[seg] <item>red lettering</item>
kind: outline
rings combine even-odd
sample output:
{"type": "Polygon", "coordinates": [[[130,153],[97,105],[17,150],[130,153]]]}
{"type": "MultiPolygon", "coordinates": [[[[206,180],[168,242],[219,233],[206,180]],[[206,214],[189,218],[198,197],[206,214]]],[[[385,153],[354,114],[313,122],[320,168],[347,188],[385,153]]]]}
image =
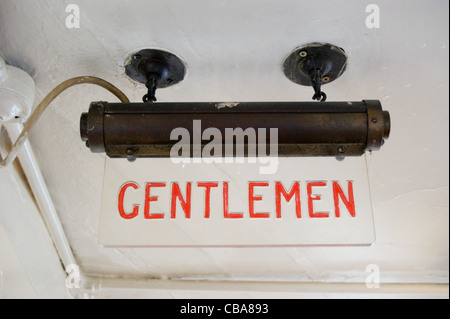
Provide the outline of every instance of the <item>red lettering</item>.
{"type": "Polygon", "coordinates": [[[213,182],[209,182],[207,183],[197,183],[197,186],[200,187],[205,187],[205,212],[204,216],[205,218],[209,218],[210,216],[210,192],[212,187],[218,187],[218,183],[213,182]]]}
{"type": "Polygon", "coordinates": [[[307,185],[308,205],[309,212],[309,216],[312,218],[324,218],[329,217],[329,213],[327,212],[314,212],[313,203],[314,200],[320,200],[322,196],[318,195],[312,195],[312,187],[321,187],[326,186],[326,182],[308,182],[307,185]]]}
{"type": "Polygon", "coordinates": [[[276,216],[277,218],[281,218],[281,195],[284,195],[283,196],[288,203],[295,195],[295,206],[296,214],[297,218],[301,218],[301,210],[300,193],[299,182],[295,182],[288,194],[285,190],[281,182],[276,182],[275,185],[275,190],[276,212],[276,216]]]}
{"type": "Polygon", "coordinates": [[[241,213],[229,213],[228,200],[228,182],[223,182],[223,204],[224,218],[230,218],[234,219],[239,218],[243,218],[243,214],[241,213]]]}
{"type": "Polygon", "coordinates": [[[164,218],[164,214],[162,213],[155,214],[150,214],[150,202],[157,201],[158,197],[156,196],[150,196],[150,191],[151,187],[164,187],[167,185],[164,183],[147,183],[146,186],[145,194],[144,213],[144,218],[147,219],[160,219],[164,218]]]}
{"type": "Polygon", "coordinates": [[[172,190],[171,211],[171,218],[176,218],[176,199],[177,197],[180,201],[181,206],[185,214],[185,218],[190,218],[191,208],[191,182],[188,182],[186,186],[186,200],[183,199],[180,189],[177,183],[173,183],[172,186],[172,190]]]}
{"type": "MultiPolygon", "coordinates": [[[[295,210],[297,218],[301,219],[301,211],[300,182],[294,182],[287,191],[282,182],[275,182],[275,198],[276,218],[282,218],[282,197],[286,203],[295,199],[295,210]]],[[[342,187],[339,181],[332,181],[332,187],[335,213],[336,218],[341,217],[342,202],[352,218],[356,217],[356,213],[353,186],[353,181],[347,181],[347,192],[344,192],[342,187]]],[[[191,197],[192,185],[191,181],[186,183],[186,192],[184,197],[180,189],[179,183],[173,182],[171,188],[172,192],[171,197],[171,218],[175,220],[178,201],[187,219],[191,219],[191,205],[192,199],[191,197]]],[[[118,211],[121,218],[126,219],[132,219],[138,216],[140,208],[140,204],[132,204],[132,211],[126,211],[124,205],[125,196],[129,188],[137,190],[141,187],[135,182],[127,182],[120,187],[118,198],[118,211]]],[[[255,187],[268,187],[270,182],[249,182],[248,186],[249,218],[270,218],[270,212],[255,212],[255,202],[264,200],[262,195],[255,195],[255,187]]],[[[313,194],[313,187],[323,187],[327,186],[327,181],[312,181],[307,183],[307,188],[308,210],[310,218],[329,218],[329,211],[314,212],[314,202],[322,199],[320,194],[313,194]]],[[[156,183],[146,183],[144,205],[144,219],[163,219],[166,213],[150,213],[150,203],[158,200],[158,196],[151,196],[150,192],[152,187],[166,187],[166,182],[156,183]]],[[[219,182],[198,182],[196,186],[205,188],[205,203],[204,218],[210,218],[211,208],[211,189],[219,186],[219,182]]],[[[223,182],[223,210],[224,218],[233,219],[243,218],[243,213],[239,212],[229,213],[229,182],[223,182]]]]}
{"type": "Polygon", "coordinates": [[[120,190],[118,198],[118,208],[120,216],[125,219],[130,219],[135,218],[138,214],[139,209],[139,205],[135,205],[134,204],[132,213],[128,214],[124,211],[123,203],[124,201],[125,192],[129,187],[133,187],[134,189],[138,189],[139,187],[136,183],[132,182],[130,182],[123,185],[120,190]]]}
{"type": "Polygon", "coordinates": [[[269,186],[269,183],[265,182],[250,182],[249,185],[249,212],[250,218],[267,218],[271,215],[268,213],[255,213],[254,210],[254,201],[258,200],[258,201],[262,200],[262,196],[254,196],[254,187],[265,187],[269,186]]]}
{"type": "Polygon", "coordinates": [[[353,183],[352,181],[348,181],[348,199],[346,198],[344,193],[338,181],[333,181],[332,186],[333,184],[333,195],[334,199],[335,213],[336,217],[340,217],[339,198],[339,196],[342,200],[348,211],[353,218],[356,214],[355,207],[353,192],[353,183]]]}

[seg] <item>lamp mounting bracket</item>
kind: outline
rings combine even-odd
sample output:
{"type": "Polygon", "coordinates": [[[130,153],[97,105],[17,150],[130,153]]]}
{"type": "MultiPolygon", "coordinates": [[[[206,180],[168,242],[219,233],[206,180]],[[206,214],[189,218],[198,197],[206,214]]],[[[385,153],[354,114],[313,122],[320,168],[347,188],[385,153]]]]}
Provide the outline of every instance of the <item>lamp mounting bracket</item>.
{"type": "Polygon", "coordinates": [[[170,52],[158,49],[143,49],[129,55],[125,61],[125,73],[131,79],[146,85],[148,92],[143,98],[143,102],[152,102],[156,101],[155,93],[156,89],[168,87],[173,85],[183,80],[186,72],[185,63],[177,56],[170,52]]]}
{"type": "Polygon", "coordinates": [[[314,90],[313,100],[326,101],[326,94],[321,91],[321,86],[331,82],[340,77],[345,70],[347,65],[347,55],[343,49],[334,45],[326,43],[310,43],[299,47],[290,52],[283,61],[283,72],[288,79],[297,84],[307,86],[312,86],[314,90]]]}

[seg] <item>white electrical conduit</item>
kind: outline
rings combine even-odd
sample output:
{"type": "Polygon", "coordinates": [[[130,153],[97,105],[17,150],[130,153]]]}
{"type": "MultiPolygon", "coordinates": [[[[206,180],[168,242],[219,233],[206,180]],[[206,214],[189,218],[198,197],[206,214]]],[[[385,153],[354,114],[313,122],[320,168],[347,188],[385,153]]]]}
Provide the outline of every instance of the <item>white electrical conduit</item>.
{"type": "Polygon", "coordinates": [[[17,156],[29,183],[48,229],[64,267],[76,264],[74,257],[50,195],[40,170],[28,139],[31,130],[42,114],[53,100],[61,93],[68,88],[75,85],[87,83],[99,85],[114,94],[123,103],[129,102],[129,99],[117,88],[111,84],[99,78],[88,76],[83,76],[70,79],[62,83],[49,93],[36,108],[24,126],[20,123],[3,123],[7,130],[14,145],[5,158],[0,157],[0,167],[4,167],[10,165],[17,156]]]}
{"type": "MultiPolygon", "coordinates": [[[[47,226],[54,244],[61,260],[65,267],[72,264],[76,264],[75,260],[61,224],[60,222],[50,195],[38,165],[29,141],[25,140],[22,144],[21,148],[17,155],[37,203],[43,217],[47,226]]],[[[23,129],[23,125],[20,123],[9,123],[4,125],[12,141],[15,141],[20,135],[23,129]]]]}

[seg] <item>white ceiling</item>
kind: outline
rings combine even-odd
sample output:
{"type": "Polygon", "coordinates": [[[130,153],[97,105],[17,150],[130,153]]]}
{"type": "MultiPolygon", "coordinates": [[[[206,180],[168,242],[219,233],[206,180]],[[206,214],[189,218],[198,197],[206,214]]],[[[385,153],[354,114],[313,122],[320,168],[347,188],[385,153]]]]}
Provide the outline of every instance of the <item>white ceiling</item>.
{"type": "Polygon", "coordinates": [[[380,99],[392,118],[391,137],[381,150],[367,157],[378,242],[371,247],[335,248],[315,247],[257,249],[253,248],[109,249],[98,246],[96,242],[105,155],[91,153],[79,139],[79,115],[87,110],[91,101],[102,100],[116,101],[113,96],[99,88],[87,85],[72,88],[56,100],[46,112],[32,133],[31,141],[73,250],[82,269],[88,273],[141,277],[196,276],[332,281],[365,280],[365,265],[376,263],[383,269],[386,281],[421,282],[448,282],[448,11],[448,1],[376,1],[381,11],[381,28],[369,29],[365,26],[366,6],[374,1],[349,0],[321,1],[217,0],[140,1],[120,0],[76,1],[81,11],[79,30],[65,28],[66,7],[72,1],[2,0],[0,4],[0,53],[8,63],[21,67],[32,75],[37,85],[37,102],[59,83],[73,76],[90,75],[101,77],[119,87],[134,101],[140,101],[146,90],[124,77],[123,62],[128,52],[145,47],[158,47],[174,52],[185,60],[188,69],[186,79],[174,87],[157,91],[158,101],[291,101],[312,99],[312,89],[295,85],[286,79],[281,70],[281,63],[286,54],[299,45],[316,41],[333,43],[345,49],[349,56],[349,67],[339,80],[323,87],[330,100],[380,99]]]}

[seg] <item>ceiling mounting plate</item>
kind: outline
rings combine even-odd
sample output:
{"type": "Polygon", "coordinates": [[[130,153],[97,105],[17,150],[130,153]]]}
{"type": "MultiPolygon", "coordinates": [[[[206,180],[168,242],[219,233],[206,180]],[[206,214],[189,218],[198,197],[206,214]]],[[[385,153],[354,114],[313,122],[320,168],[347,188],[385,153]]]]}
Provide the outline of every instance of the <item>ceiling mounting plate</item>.
{"type": "Polygon", "coordinates": [[[307,86],[312,86],[312,75],[315,70],[319,70],[321,75],[322,84],[330,83],[340,77],[345,70],[347,65],[347,55],[343,49],[334,45],[326,43],[310,43],[295,49],[289,53],[283,62],[283,72],[288,79],[297,84],[307,86]]]}
{"type": "Polygon", "coordinates": [[[124,64],[126,75],[132,79],[141,83],[146,84],[152,76],[157,76],[156,88],[164,88],[175,84],[183,80],[186,72],[186,68],[184,63],[181,58],[170,52],[158,49],[143,49],[129,55],[126,59],[124,64]]]}

